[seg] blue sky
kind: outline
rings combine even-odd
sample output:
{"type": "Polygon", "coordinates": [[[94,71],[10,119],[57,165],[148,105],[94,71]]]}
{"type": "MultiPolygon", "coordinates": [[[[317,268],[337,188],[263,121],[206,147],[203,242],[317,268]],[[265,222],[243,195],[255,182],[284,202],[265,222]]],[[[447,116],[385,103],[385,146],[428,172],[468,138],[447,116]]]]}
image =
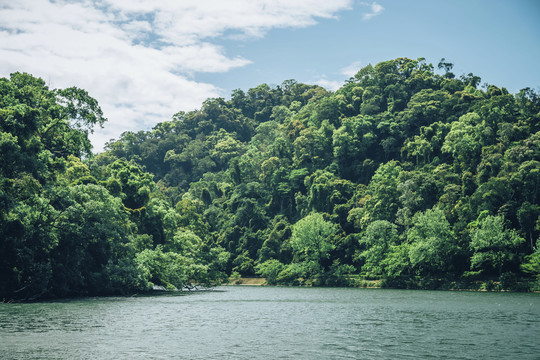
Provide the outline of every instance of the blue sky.
{"type": "Polygon", "coordinates": [[[286,79],[293,78],[302,82],[336,83],[332,86],[343,84],[348,68],[353,69],[399,57],[417,58],[424,57],[436,66],[442,57],[454,64],[454,72],[458,75],[472,73],[482,77],[482,81],[506,87],[513,93],[525,87],[540,89],[540,71],[538,63],[540,56],[540,1],[492,1],[466,0],[444,1],[431,0],[399,1],[380,0],[376,2],[385,8],[379,15],[366,20],[361,19],[369,9],[357,2],[351,10],[345,10],[336,14],[337,18],[320,20],[317,25],[298,29],[277,29],[268,32],[264,38],[242,42],[222,41],[222,45],[230,52],[251,60],[252,64],[220,74],[201,74],[199,78],[229,90],[236,88],[247,89],[263,82],[277,84],[286,79]]]}
{"type": "Polygon", "coordinates": [[[540,72],[537,65],[540,54],[540,1],[532,0],[380,0],[374,1],[332,0],[74,0],[0,0],[0,77],[15,71],[24,71],[43,78],[54,88],[77,86],[83,88],[99,101],[109,122],[90,137],[98,152],[109,139],[116,138],[124,131],[148,130],[158,122],[169,120],[176,111],[197,109],[207,97],[228,97],[233,89],[247,90],[262,83],[276,85],[288,79],[324,86],[333,91],[363,66],[399,57],[417,58],[424,57],[436,66],[442,57],[455,64],[454,71],[458,76],[472,72],[487,83],[505,87],[513,94],[526,86],[540,91],[540,72]]]}

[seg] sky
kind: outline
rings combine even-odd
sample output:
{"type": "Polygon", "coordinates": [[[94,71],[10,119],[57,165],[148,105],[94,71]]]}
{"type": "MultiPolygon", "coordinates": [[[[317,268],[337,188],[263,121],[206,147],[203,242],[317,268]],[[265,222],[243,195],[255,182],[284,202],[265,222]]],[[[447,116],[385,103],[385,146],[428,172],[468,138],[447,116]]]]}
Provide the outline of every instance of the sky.
{"type": "Polygon", "coordinates": [[[528,86],[540,93],[540,0],[385,0],[369,1],[347,0],[15,0],[0,0],[0,78],[15,72],[26,72],[45,80],[51,89],[75,86],[84,89],[99,102],[108,121],[102,129],[98,128],[90,136],[95,152],[102,151],[107,141],[118,138],[125,131],[149,130],[158,123],[169,120],[177,112],[199,109],[204,99],[218,97],[228,98],[234,89],[247,90],[263,83],[274,86],[290,79],[309,84],[317,84],[334,91],[364,66],[401,57],[416,59],[422,56],[436,67],[442,57],[454,64],[453,72],[457,75],[472,73],[482,78],[482,82],[505,87],[513,94],[528,86]]]}

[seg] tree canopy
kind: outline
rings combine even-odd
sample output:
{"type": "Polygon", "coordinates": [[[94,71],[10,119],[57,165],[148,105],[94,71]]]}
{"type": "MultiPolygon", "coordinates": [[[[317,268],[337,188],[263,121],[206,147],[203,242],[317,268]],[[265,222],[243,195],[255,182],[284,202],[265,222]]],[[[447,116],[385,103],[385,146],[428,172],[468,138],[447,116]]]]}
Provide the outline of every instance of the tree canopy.
{"type": "Polygon", "coordinates": [[[233,272],[246,276],[264,275],[271,283],[333,285],[350,285],[359,277],[380,279],[396,286],[411,286],[415,279],[448,278],[456,282],[478,276],[497,281],[511,277],[533,281],[526,288],[540,287],[536,279],[540,226],[540,96],[529,88],[512,95],[503,87],[482,83],[478,75],[454,75],[452,64],[443,58],[438,65],[439,73],[423,59],[399,58],[364,67],[335,92],[289,80],[277,86],[262,84],[247,91],[235,90],[229,99],[207,99],[198,111],[180,112],[148,131],[126,132],[118,139],[109,141],[103,154],[92,155],[88,134],[106,121],[97,101],[81,88],[49,89],[43,80],[21,72],[0,80],[0,272],[0,297],[30,299],[46,297],[137,292],[159,285],[169,288],[217,284],[233,272]]]}

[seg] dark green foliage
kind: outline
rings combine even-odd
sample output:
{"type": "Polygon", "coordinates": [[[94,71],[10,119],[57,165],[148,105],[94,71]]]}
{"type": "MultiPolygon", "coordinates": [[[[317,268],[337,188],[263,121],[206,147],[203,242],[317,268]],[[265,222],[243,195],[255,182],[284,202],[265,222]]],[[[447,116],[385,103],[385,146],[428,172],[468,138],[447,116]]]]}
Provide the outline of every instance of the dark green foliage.
{"type": "Polygon", "coordinates": [[[143,170],[137,163],[106,154],[93,158],[88,135],[94,125],[101,125],[105,120],[97,102],[82,89],[49,90],[43,81],[27,74],[15,73],[8,79],[0,78],[0,249],[0,298],[33,300],[43,298],[108,294],[124,294],[146,290],[154,284],[180,287],[199,284],[210,285],[225,277],[223,272],[229,255],[217,246],[210,246],[210,237],[202,239],[194,235],[198,242],[179,234],[183,228],[201,230],[200,224],[189,220],[185,209],[175,210],[158,189],[151,174],[143,170]],[[163,272],[152,272],[143,260],[148,251],[161,261],[159,267],[163,272]],[[162,246],[169,246],[168,251],[160,253],[162,246]]]}

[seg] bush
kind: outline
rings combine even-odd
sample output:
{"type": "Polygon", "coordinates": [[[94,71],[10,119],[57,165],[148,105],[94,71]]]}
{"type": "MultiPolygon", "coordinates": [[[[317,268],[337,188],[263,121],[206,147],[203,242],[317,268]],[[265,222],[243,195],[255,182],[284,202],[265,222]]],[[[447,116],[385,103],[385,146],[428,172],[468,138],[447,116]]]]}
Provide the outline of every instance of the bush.
{"type": "Polygon", "coordinates": [[[482,290],[491,291],[495,289],[495,284],[493,280],[486,280],[488,281],[484,282],[480,288],[482,290]]]}
{"type": "Polygon", "coordinates": [[[273,259],[266,261],[263,263],[256,266],[255,269],[257,274],[265,278],[266,278],[266,282],[270,285],[277,285],[278,276],[285,267],[280,261],[273,259]]]}
{"type": "Polygon", "coordinates": [[[302,280],[305,276],[305,270],[298,264],[292,264],[288,265],[279,273],[277,281],[281,284],[294,285],[298,286],[303,284],[303,280],[302,280]]]}
{"type": "Polygon", "coordinates": [[[231,275],[229,277],[229,282],[233,284],[240,284],[241,282],[241,276],[239,272],[233,271],[231,275]]]}
{"type": "Polygon", "coordinates": [[[515,273],[510,272],[506,272],[500,275],[500,286],[502,289],[506,289],[511,290],[515,289],[517,282],[517,277],[515,273]]]}

